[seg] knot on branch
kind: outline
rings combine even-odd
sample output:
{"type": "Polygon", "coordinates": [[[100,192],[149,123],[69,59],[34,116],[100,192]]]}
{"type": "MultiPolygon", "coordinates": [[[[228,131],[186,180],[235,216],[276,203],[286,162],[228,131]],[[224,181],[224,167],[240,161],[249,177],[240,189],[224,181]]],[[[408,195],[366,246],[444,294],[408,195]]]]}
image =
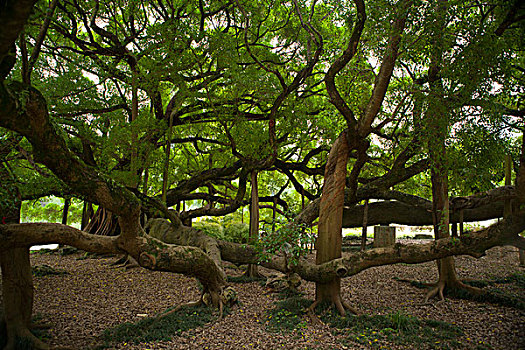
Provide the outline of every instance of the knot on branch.
{"type": "Polygon", "coordinates": [[[138,261],[140,265],[146,268],[152,269],[155,267],[156,263],[156,258],[152,255],[148,253],[144,252],[142,252],[139,257],[139,261],[138,261]]]}
{"type": "Polygon", "coordinates": [[[335,271],[338,277],[344,277],[347,273],[348,272],[347,268],[343,265],[341,264],[336,267],[335,271]]]}

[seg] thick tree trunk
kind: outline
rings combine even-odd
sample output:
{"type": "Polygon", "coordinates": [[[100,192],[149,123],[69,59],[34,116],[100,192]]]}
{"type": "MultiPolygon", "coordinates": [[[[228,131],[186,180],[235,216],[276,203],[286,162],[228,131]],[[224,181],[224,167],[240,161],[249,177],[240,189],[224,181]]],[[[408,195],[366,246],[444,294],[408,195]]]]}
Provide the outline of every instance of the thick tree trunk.
{"type": "MultiPolygon", "coordinates": [[[[348,131],[344,131],[335,141],[330,151],[325,169],[324,183],[319,212],[318,236],[316,244],[317,251],[316,260],[316,264],[322,264],[342,257],[342,222],[344,202],[344,191],[346,184],[347,164],[350,151],[348,136],[348,131]]],[[[316,298],[314,305],[323,301],[328,301],[334,304],[341,314],[345,314],[344,307],[340,293],[340,277],[336,277],[327,283],[316,283],[316,298]]]]}
{"type": "MultiPolygon", "coordinates": [[[[16,349],[18,343],[22,341],[32,344],[33,348],[39,349],[43,349],[47,348],[45,344],[35,337],[29,330],[31,322],[33,299],[33,285],[32,274],[29,256],[29,246],[14,248],[5,251],[0,254],[0,266],[2,274],[3,315],[0,319],[5,325],[7,342],[5,345],[4,350],[16,349]]],[[[2,178],[2,182],[0,186],[0,194],[8,205],[0,205],[0,214],[3,220],[6,224],[13,223],[19,223],[20,219],[20,209],[21,205],[20,196],[17,188],[9,173],[2,163],[0,165],[0,178],[2,178]]]]}
{"type": "Polygon", "coordinates": [[[0,262],[2,273],[2,288],[4,308],[4,320],[6,327],[7,343],[3,350],[16,349],[19,342],[28,343],[32,344],[32,348],[39,349],[47,349],[48,347],[30,332],[33,301],[33,287],[32,274],[29,256],[29,247],[16,248],[3,252],[0,256],[0,262]]]}

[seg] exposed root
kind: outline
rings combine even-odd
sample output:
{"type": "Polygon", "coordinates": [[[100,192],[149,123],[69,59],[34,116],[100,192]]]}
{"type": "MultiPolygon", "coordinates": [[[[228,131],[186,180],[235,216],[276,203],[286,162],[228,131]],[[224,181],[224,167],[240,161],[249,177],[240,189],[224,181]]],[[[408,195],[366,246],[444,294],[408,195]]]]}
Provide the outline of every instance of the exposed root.
{"type": "Polygon", "coordinates": [[[429,299],[439,296],[440,303],[441,302],[445,301],[445,291],[449,290],[455,292],[462,291],[474,296],[479,296],[485,293],[482,289],[475,287],[471,286],[460,281],[456,281],[453,283],[447,283],[447,281],[441,280],[430,289],[427,293],[425,297],[424,304],[428,303],[429,299]]]}
{"type": "Polygon", "coordinates": [[[19,346],[17,343],[17,339],[23,339],[24,343],[28,344],[28,348],[39,350],[46,350],[50,349],[50,347],[32,334],[28,328],[23,327],[15,331],[16,335],[12,334],[8,337],[8,341],[3,350],[15,350],[19,348],[19,346]]]}
{"type": "Polygon", "coordinates": [[[306,310],[307,314],[312,324],[317,325],[322,325],[323,323],[320,319],[315,313],[315,309],[319,303],[319,300],[315,300],[306,310]]]}
{"type": "Polygon", "coordinates": [[[342,301],[342,303],[345,309],[351,312],[351,313],[355,315],[359,315],[360,313],[357,309],[351,306],[347,303],[344,301],[342,301]]]}
{"type": "Polygon", "coordinates": [[[252,264],[248,264],[247,267],[246,271],[244,272],[244,276],[255,279],[259,279],[263,277],[264,277],[258,270],[258,265],[252,264]]]}
{"type": "Polygon", "coordinates": [[[443,292],[446,285],[446,281],[440,281],[431,288],[427,293],[425,297],[424,303],[428,303],[428,300],[435,297],[435,296],[439,295],[441,301],[445,300],[443,292]]]}
{"type": "Polygon", "coordinates": [[[156,321],[159,321],[164,318],[170,315],[179,311],[183,308],[188,307],[188,308],[193,307],[199,306],[203,304],[202,297],[200,300],[183,304],[177,306],[171,310],[167,311],[163,313],[157,317],[156,321]]]}
{"type": "MultiPolygon", "coordinates": [[[[340,315],[345,317],[347,309],[351,313],[355,315],[359,315],[360,314],[358,310],[351,306],[340,298],[336,298],[332,302],[332,307],[335,307],[340,315]]],[[[317,325],[322,324],[322,322],[315,313],[315,308],[319,305],[322,300],[318,299],[311,304],[307,309],[307,314],[312,322],[312,323],[317,325]]]]}
{"type": "Polygon", "coordinates": [[[341,316],[346,316],[346,312],[342,302],[340,298],[336,298],[336,301],[335,299],[334,303],[336,307],[336,308],[341,316]]]}
{"type": "Polygon", "coordinates": [[[116,268],[120,268],[124,267],[127,271],[128,270],[139,267],[139,265],[135,259],[129,255],[126,254],[119,259],[113,263],[112,262],[111,266],[115,266],[116,268]]]}

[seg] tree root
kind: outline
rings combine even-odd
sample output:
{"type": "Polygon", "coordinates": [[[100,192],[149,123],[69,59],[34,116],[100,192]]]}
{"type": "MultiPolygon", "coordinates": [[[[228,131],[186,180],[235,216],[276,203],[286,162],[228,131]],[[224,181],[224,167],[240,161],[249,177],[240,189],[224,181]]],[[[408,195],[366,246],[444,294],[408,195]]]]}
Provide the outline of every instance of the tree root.
{"type": "MultiPolygon", "coordinates": [[[[339,297],[332,301],[331,302],[331,306],[336,308],[340,316],[346,316],[346,310],[355,315],[360,315],[359,311],[355,308],[351,306],[339,297]]],[[[323,300],[317,299],[306,309],[307,313],[312,323],[318,325],[323,324],[319,317],[315,313],[315,309],[319,304],[323,300]]]]}
{"type": "Polygon", "coordinates": [[[474,296],[479,296],[485,293],[482,289],[468,285],[458,280],[452,283],[444,280],[440,280],[428,291],[425,297],[424,303],[427,304],[429,300],[437,296],[438,296],[441,302],[445,301],[445,293],[447,290],[456,291],[462,291],[474,296]]]}
{"type": "Polygon", "coordinates": [[[21,327],[14,332],[12,332],[16,334],[11,334],[9,335],[7,344],[5,345],[4,350],[15,350],[19,348],[17,341],[23,339],[24,343],[27,344],[27,348],[39,350],[46,350],[50,349],[50,347],[31,333],[27,327],[21,327]]]}
{"type": "Polygon", "coordinates": [[[170,315],[179,311],[183,308],[188,307],[188,308],[192,307],[196,307],[201,305],[203,304],[202,299],[200,300],[183,304],[181,304],[177,306],[171,310],[165,312],[158,316],[156,321],[159,321],[164,318],[170,315]]]}
{"type": "Polygon", "coordinates": [[[183,308],[189,308],[204,305],[208,307],[214,307],[218,308],[219,314],[218,320],[222,320],[224,316],[224,306],[231,306],[237,303],[237,296],[235,290],[231,287],[227,287],[222,289],[220,293],[212,293],[204,291],[200,296],[199,300],[183,304],[177,306],[173,309],[163,313],[158,316],[154,324],[166,317],[181,310],[183,308]]]}
{"type": "Polygon", "coordinates": [[[124,255],[113,263],[112,262],[111,266],[116,266],[114,267],[119,268],[123,267],[127,270],[128,270],[139,267],[139,265],[136,260],[132,257],[130,255],[126,254],[127,255],[124,255]]]}

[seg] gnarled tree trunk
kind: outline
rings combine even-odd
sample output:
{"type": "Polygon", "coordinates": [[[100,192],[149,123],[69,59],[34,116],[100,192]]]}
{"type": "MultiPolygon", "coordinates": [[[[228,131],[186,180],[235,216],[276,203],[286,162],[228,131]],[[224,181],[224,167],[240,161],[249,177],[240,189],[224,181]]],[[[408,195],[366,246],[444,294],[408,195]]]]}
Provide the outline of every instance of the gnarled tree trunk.
{"type": "MultiPolygon", "coordinates": [[[[330,151],[325,169],[324,183],[319,212],[318,236],[316,244],[317,251],[316,260],[316,264],[322,264],[341,257],[342,251],[342,222],[344,202],[344,190],[346,185],[347,163],[349,158],[350,148],[348,140],[348,131],[344,131],[335,141],[330,151]]],[[[336,277],[325,283],[316,283],[316,299],[311,308],[313,309],[319,302],[328,301],[336,306],[340,313],[344,314],[344,304],[341,297],[340,282],[340,277],[336,277]]]]}
{"type": "MultiPolygon", "coordinates": [[[[31,344],[31,348],[46,349],[48,347],[30,332],[33,301],[33,286],[32,273],[29,256],[29,246],[14,248],[0,253],[0,264],[2,275],[3,315],[0,319],[5,325],[7,343],[0,345],[4,345],[4,350],[16,349],[18,344],[25,343],[31,344]]],[[[18,190],[10,174],[4,166],[0,163],[0,177],[2,181],[0,187],[0,195],[5,201],[0,202],[0,214],[4,224],[19,223],[21,202],[18,190]]]]}

